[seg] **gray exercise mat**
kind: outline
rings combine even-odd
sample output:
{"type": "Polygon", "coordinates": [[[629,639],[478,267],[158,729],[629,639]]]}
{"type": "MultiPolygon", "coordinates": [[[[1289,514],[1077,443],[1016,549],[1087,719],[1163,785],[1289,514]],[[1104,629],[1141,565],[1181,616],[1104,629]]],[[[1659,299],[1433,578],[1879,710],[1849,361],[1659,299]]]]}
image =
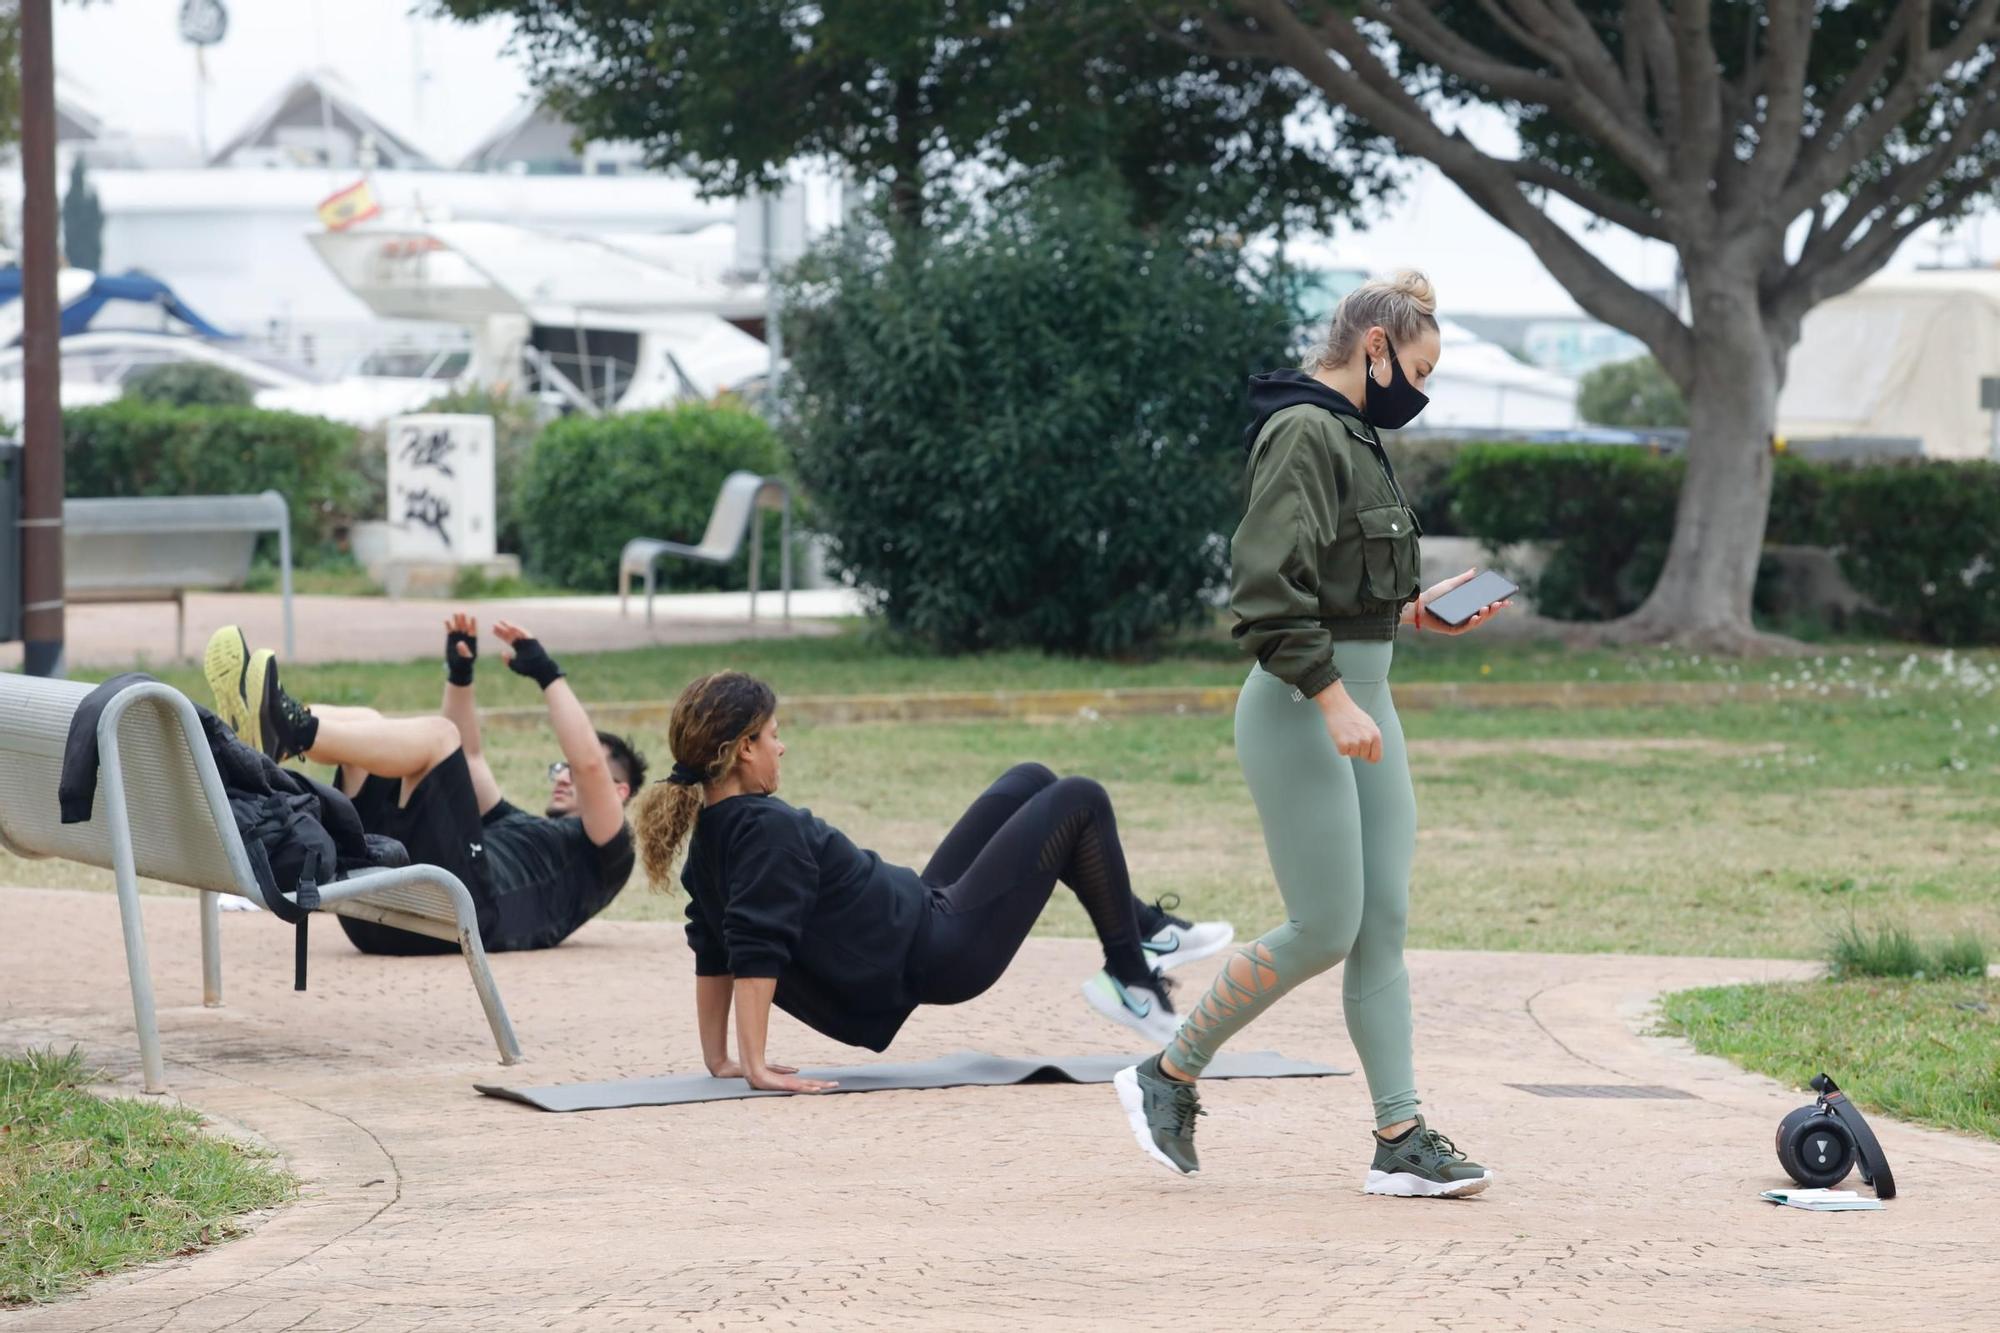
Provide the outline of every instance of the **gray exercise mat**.
{"type": "MultiPolygon", "coordinates": [[[[837,1093],[1041,1083],[1105,1083],[1138,1058],[1132,1055],[1088,1055],[1037,1060],[1002,1057],[964,1050],[926,1062],[801,1070],[802,1076],[838,1081],[837,1093]]],[[[525,1088],[477,1084],[477,1090],[489,1096],[517,1101],[546,1111],[563,1112],[799,1095],[752,1089],[743,1079],[717,1079],[701,1073],[525,1088]]],[[[1204,1078],[1270,1078],[1342,1076],[1352,1071],[1286,1058],[1272,1052],[1223,1052],[1204,1070],[1204,1078]]]]}

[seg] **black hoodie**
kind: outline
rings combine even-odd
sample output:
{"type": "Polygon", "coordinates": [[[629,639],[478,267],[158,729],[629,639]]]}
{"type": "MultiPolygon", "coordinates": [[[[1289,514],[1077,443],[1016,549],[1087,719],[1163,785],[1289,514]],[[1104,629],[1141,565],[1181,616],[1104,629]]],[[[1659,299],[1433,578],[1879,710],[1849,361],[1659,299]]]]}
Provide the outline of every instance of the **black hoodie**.
{"type": "Polygon", "coordinates": [[[1267,422],[1280,411],[1299,405],[1312,405],[1354,423],[1351,433],[1368,444],[1381,462],[1400,498],[1400,485],[1395,481],[1394,470],[1379,436],[1362,411],[1341,394],[1301,369],[1285,368],[1249,377],[1248,397],[1253,415],[1244,435],[1243,446],[1247,454],[1252,451],[1267,422]]]}

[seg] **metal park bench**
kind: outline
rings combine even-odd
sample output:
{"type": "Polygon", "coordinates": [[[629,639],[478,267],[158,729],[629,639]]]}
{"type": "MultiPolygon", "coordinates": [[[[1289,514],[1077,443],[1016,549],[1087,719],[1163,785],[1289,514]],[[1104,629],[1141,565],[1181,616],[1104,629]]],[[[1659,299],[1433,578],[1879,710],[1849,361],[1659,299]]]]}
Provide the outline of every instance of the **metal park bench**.
{"type": "Polygon", "coordinates": [[[751,541],[749,570],[750,620],[755,621],[762,545],[762,512],[768,508],[781,510],[781,580],[784,624],[789,625],[792,583],[791,494],[785,481],[740,470],[726,477],[700,544],[694,546],[656,538],[634,538],[626,543],[620,555],[618,575],[620,612],[626,614],[631,576],[643,576],[647,622],[652,623],[658,562],[665,556],[725,566],[734,561],[747,535],[751,541]]]}
{"type": "MultiPolygon", "coordinates": [[[[164,1092],[165,1080],[138,889],[140,875],[200,889],[204,1005],[222,1003],[218,894],[235,893],[266,907],[194,707],[184,695],[159,682],[138,683],[112,697],[98,720],[99,781],[89,822],[61,824],[57,794],[71,719],[92,685],[0,673],[0,848],[23,857],[58,857],[114,870],[146,1091],[164,1092]]],[[[320,886],[320,909],[459,943],[504,1065],[519,1062],[520,1050],[489,970],[469,892],[455,876],[434,866],[408,866],[367,871],[320,886]]]]}
{"type": "Polygon", "coordinates": [[[177,611],[176,653],[185,659],[185,596],[189,589],[240,588],[248,578],[258,535],[270,531],[279,534],[285,653],[294,655],[291,540],[288,504],[277,491],[251,495],[66,499],[64,503],[64,595],[71,602],[129,602],[171,600],[177,611]]]}

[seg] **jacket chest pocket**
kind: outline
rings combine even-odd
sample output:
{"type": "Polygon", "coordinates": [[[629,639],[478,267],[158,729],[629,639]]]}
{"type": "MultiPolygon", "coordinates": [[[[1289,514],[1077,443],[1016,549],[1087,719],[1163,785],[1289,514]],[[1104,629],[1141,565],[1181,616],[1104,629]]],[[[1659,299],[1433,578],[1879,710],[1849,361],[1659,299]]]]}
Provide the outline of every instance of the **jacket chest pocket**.
{"type": "Polygon", "coordinates": [[[1420,575],[1419,528],[1411,511],[1399,503],[1358,509],[1356,516],[1360,525],[1364,572],[1362,592],[1372,601],[1401,604],[1414,597],[1419,590],[1420,575]]]}

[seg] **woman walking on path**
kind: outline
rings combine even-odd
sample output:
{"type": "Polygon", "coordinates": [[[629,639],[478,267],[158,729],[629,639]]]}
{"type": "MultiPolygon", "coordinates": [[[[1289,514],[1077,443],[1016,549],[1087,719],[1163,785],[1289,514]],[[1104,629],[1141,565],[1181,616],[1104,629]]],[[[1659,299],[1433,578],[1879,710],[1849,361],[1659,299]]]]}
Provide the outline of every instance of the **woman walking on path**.
{"type": "Polygon", "coordinates": [[[1499,602],[1455,628],[1425,613],[1426,604],[1473,576],[1471,570],[1420,593],[1419,532],[1378,432],[1405,426],[1428,401],[1422,389],[1442,353],[1432,288],[1422,274],[1405,272],[1361,286],[1342,300],[1310,371],[1284,370],[1252,378],[1247,511],[1232,540],[1234,636],[1257,656],[1236,705],[1235,740],[1289,920],[1235,953],[1162,1053],[1115,1076],[1115,1087],[1136,1138],[1149,1156],[1179,1173],[1195,1173],[1196,1081],[1219,1047],[1293,987],[1345,960],[1343,995],[1346,1021],[1373,1098],[1377,1128],[1366,1192],[1413,1196],[1467,1195],[1485,1188],[1492,1176],[1417,1115],[1409,989],[1403,954],[1416,807],[1401,731],[1387,682],[1397,628],[1462,634],[1502,609],[1499,602]]]}

